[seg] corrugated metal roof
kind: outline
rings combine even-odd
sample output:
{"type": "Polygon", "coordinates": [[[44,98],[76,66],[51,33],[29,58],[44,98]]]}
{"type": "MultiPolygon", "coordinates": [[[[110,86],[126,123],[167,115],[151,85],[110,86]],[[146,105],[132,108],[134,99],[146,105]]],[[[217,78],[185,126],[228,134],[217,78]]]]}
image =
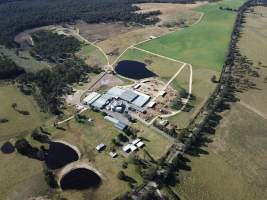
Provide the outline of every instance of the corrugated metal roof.
{"type": "Polygon", "coordinates": [[[150,99],[150,96],[146,95],[139,95],[141,96],[137,96],[139,97],[135,99],[132,103],[134,105],[139,107],[143,107],[150,99]]]}
{"type": "Polygon", "coordinates": [[[107,91],[107,95],[108,94],[114,97],[118,97],[122,95],[123,92],[125,92],[125,90],[117,87],[115,87],[111,88],[111,89],[107,91]]]}
{"type": "Polygon", "coordinates": [[[115,127],[123,131],[127,126],[127,125],[119,121],[119,122],[115,124],[115,127]]]}
{"type": "Polygon", "coordinates": [[[110,116],[106,116],[103,118],[115,124],[119,122],[120,121],[110,116]]]}
{"type": "Polygon", "coordinates": [[[93,92],[88,95],[83,99],[83,103],[85,103],[89,105],[90,103],[94,103],[92,102],[97,99],[100,95],[100,94],[96,92],[93,92]]]}
{"type": "Polygon", "coordinates": [[[138,97],[138,94],[131,90],[125,90],[119,97],[124,100],[130,102],[131,102],[138,97]]]}
{"type": "Polygon", "coordinates": [[[107,94],[104,94],[91,104],[94,108],[95,107],[99,109],[101,109],[106,105],[108,100],[112,98],[113,97],[107,94]]]}

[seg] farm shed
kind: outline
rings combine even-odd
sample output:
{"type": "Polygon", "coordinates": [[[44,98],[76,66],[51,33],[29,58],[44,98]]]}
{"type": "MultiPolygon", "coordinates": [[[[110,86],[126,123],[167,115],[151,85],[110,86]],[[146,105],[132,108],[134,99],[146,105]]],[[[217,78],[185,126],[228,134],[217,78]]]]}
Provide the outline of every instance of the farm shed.
{"type": "Polygon", "coordinates": [[[95,101],[90,105],[98,109],[102,109],[103,107],[107,105],[108,101],[112,98],[111,96],[107,94],[104,94],[95,101]]]}
{"type": "Polygon", "coordinates": [[[126,130],[124,129],[127,128],[127,125],[119,121],[116,123],[115,122],[115,127],[122,131],[126,130]]]}
{"type": "Polygon", "coordinates": [[[82,102],[84,103],[82,104],[89,105],[92,103],[101,96],[100,94],[96,92],[93,92],[91,93],[84,98],[82,102]]]}

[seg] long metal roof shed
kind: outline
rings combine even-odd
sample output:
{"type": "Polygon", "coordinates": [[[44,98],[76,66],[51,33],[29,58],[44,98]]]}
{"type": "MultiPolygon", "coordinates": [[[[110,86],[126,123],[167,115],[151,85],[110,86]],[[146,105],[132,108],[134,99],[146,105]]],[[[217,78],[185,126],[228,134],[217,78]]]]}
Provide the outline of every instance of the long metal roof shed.
{"type": "Polygon", "coordinates": [[[124,100],[128,102],[131,102],[135,100],[138,96],[138,94],[131,90],[125,90],[119,97],[124,100]]]}

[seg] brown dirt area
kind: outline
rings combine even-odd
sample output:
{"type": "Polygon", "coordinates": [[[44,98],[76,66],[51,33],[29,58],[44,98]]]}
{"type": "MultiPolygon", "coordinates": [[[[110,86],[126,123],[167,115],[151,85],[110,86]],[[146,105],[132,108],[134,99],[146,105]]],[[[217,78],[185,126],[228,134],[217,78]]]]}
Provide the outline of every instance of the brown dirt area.
{"type": "Polygon", "coordinates": [[[90,42],[101,41],[108,39],[115,36],[119,34],[122,34],[130,31],[136,29],[136,28],[132,26],[128,26],[124,23],[107,23],[93,24],[89,24],[83,21],[79,20],[80,21],[77,21],[75,26],[79,29],[80,34],[90,42]]]}
{"type": "Polygon", "coordinates": [[[162,14],[158,16],[160,20],[161,21],[157,24],[160,25],[161,25],[170,20],[172,20],[176,18],[173,16],[176,16],[180,14],[185,14],[188,12],[193,15],[194,12],[196,16],[194,17],[197,17],[197,12],[191,10],[193,9],[206,4],[209,2],[198,2],[194,4],[183,4],[163,3],[147,3],[135,4],[135,6],[137,6],[142,9],[136,12],[139,13],[143,13],[160,10],[162,14]]]}

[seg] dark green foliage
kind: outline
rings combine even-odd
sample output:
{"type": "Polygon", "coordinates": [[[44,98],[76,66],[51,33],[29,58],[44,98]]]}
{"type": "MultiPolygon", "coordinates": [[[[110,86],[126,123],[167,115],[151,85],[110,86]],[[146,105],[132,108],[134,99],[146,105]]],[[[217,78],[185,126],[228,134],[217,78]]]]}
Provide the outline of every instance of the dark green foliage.
{"type": "Polygon", "coordinates": [[[43,134],[38,131],[38,129],[34,129],[32,132],[31,137],[35,140],[41,143],[49,143],[50,141],[50,140],[47,134],[43,134]]]}
{"type": "Polygon", "coordinates": [[[126,137],[128,136],[126,136],[121,133],[118,135],[118,139],[122,142],[126,142],[130,140],[126,137]]]}
{"type": "Polygon", "coordinates": [[[1,151],[6,154],[13,153],[15,149],[13,145],[11,144],[13,143],[11,143],[8,141],[4,143],[1,148],[1,151]]]}
{"type": "Polygon", "coordinates": [[[135,2],[135,0],[125,1],[127,0],[75,0],[77,1],[69,0],[22,0],[20,1],[16,1],[9,3],[0,4],[0,43],[5,44],[9,46],[13,44],[13,38],[17,33],[26,29],[63,22],[72,22],[78,19],[81,19],[87,22],[92,23],[106,22],[117,21],[134,22],[147,24],[151,24],[159,20],[150,16],[152,16],[160,13],[155,12],[140,14],[135,13],[133,12],[138,9],[131,4],[135,2]]]}
{"type": "Polygon", "coordinates": [[[16,147],[17,151],[23,155],[40,160],[44,160],[44,153],[43,151],[38,149],[38,148],[31,146],[31,144],[25,139],[19,139],[21,140],[17,140],[15,144],[15,149],[16,147]]]}
{"type": "Polygon", "coordinates": [[[123,180],[125,180],[126,176],[124,172],[123,171],[119,171],[119,173],[117,175],[118,179],[123,180]]]}
{"type": "Polygon", "coordinates": [[[0,55],[0,79],[11,79],[15,78],[20,75],[26,72],[25,71],[23,68],[22,68],[16,65],[12,60],[5,56],[1,54],[0,55]]]}
{"type": "Polygon", "coordinates": [[[46,169],[44,170],[45,178],[45,179],[48,185],[52,188],[57,188],[58,186],[56,178],[54,173],[53,172],[53,171],[46,169]]]}
{"type": "MultiPolygon", "coordinates": [[[[144,24],[154,24],[159,20],[156,16],[161,12],[157,11],[154,11],[146,13],[135,13],[135,11],[139,9],[135,6],[131,5],[135,3],[152,2],[162,2],[185,3],[192,3],[196,0],[74,0],[4,0],[0,0],[0,44],[4,44],[8,46],[13,46],[13,39],[16,34],[26,29],[64,22],[73,22],[79,19],[83,20],[89,23],[110,22],[118,21],[139,23],[144,24]]],[[[215,1],[217,0],[210,0],[215,1]]]]}
{"type": "Polygon", "coordinates": [[[128,168],[128,163],[127,162],[123,162],[122,167],[124,169],[128,168]]]}
{"type": "Polygon", "coordinates": [[[183,87],[179,93],[180,97],[183,98],[187,98],[188,97],[188,93],[183,87]]]}
{"type": "Polygon", "coordinates": [[[0,118],[0,123],[7,123],[9,120],[5,118],[0,118]]]}
{"type": "Polygon", "coordinates": [[[36,57],[40,59],[45,59],[51,62],[54,62],[59,60],[60,59],[67,58],[72,55],[81,48],[81,44],[78,40],[73,37],[63,36],[65,35],[60,35],[47,31],[39,31],[32,34],[32,37],[35,44],[33,48],[31,50],[31,54],[36,57]]]}
{"type": "Polygon", "coordinates": [[[215,83],[217,82],[216,77],[214,74],[211,79],[212,82],[215,83]]]}
{"type": "Polygon", "coordinates": [[[183,104],[180,99],[181,98],[177,97],[171,102],[171,108],[175,110],[180,110],[182,108],[183,104]]]}

